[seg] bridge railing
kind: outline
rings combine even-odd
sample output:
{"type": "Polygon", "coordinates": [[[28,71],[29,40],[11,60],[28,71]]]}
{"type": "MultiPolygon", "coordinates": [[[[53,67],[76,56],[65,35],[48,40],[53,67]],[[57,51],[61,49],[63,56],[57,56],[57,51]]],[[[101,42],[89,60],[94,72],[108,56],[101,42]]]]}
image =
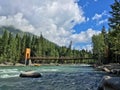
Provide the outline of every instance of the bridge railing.
{"type": "Polygon", "coordinates": [[[77,60],[88,59],[92,59],[94,58],[90,58],[78,57],[30,57],[31,60],[77,60]]]}
{"type": "MultiPolygon", "coordinates": [[[[90,58],[86,57],[87,58],[81,57],[29,57],[31,58],[27,59],[27,62],[31,61],[32,63],[36,63],[40,64],[38,63],[43,64],[41,63],[46,64],[54,63],[57,64],[55,63],[62,64],[78,64],[82,63],[91,64],[95,63],[95,59],[94,58],[90,58]]],[[[29,63],[28,62],[28,64],[29,64],[29,63]]]]}

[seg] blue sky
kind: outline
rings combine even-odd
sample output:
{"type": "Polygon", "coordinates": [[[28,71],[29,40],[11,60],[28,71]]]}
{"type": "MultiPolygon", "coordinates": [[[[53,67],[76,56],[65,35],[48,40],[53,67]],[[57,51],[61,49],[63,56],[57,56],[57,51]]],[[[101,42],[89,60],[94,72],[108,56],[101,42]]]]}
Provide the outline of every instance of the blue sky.
{"type": "MultiPolygon", "coordinates": [[[[80,0],[77,2],[80,7],[84,12],[84,17],[85,15],[86,19],[88,19],[85,23],[79,24],[77,24],[72,28],[75,29],[77,33],[81,32],[82,31],[89,29],[87,28],[92,28],[93,30],[100,31],[102,27],[102,26],[106,26],[105,27],[107,31],[109,27],[108,23],[108,19],[110,16],[109,11],[111,11],[110,4],[111,6],[114,2],[114,0],[80,0]],[[96,15],[96,18],[93,19],[93,17],[95,17],[96,15]]],[[[84,43],[80,43],[76,45],[79,46],[79,45],[82,46],[89,44],[91,42],[88,42],[84,43]]],[[[89,46],[91,46],[90,44],[89,46]]]]}
{"type": "Polygon", "coordinates": [[[110,17],[109,11],[111,10],[110,5],[115,1],[113,0],[30,0],[0,0],[0,26],[3,26],[8,25],[6,26],[12,25],[17,28],[22,29],[20,30],[30,32],[36,35],[40,35],[41,31],[43,35],[43,36],[49,40],[61,46],[68,46],[71,40],[73,42],[72,47],[72,48],[79,49],[85,49],[90,50],[92,49],[92,45],[91,38],[93,35],[99,34],[103,25],[108,29],[108,17],[110,17]]]}
{"type": "Polygon", "coordinates": [[[85,23],[79,24],[78,24],[74,27],[78,32],[83,29],[86,30],[86,29],[91,27],[92,28],[98,30],[100,30],[101,29],[103,25],[107,28],[108,28],[108,26],[107,22],[104,22],[100,24],[98,23],[102,20],[108,19],[109,15],[109,11],[111,11],[110,5],[115,1],[113,0],[96,0],[98,1],[90,0],[79,0],[78,3],[79,6],[81,6],[83,11],[84,11],[84,15],[88,18],[89,18],[89,21],[85,23]],[[101,18],[97,20],[95,20],[91,19],[95,16],[95,14],[101,15],[101,18]],[[103,15],[101,14],[104,13],[103,15]]]}

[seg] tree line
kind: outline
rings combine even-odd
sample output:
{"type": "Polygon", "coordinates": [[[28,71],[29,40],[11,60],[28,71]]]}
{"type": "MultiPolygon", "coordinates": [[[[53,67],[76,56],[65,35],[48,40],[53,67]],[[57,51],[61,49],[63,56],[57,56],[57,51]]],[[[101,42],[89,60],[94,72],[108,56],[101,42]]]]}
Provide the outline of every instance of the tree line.
{"type": "Polygon", "coordinates": [[[42,34],[39,36],[32,35],[26,34],[21,35],[21,34],[18,33],[14,35],[13,33],[9,32],[9,28],[5,29],[7,30],[2,30],[4,31],[0,38],[0,63],[10,62],[14,63],[12,64],[18,63],[22,61],[24,61],[25,55],[25,50],[26,48],[30,48],[31,50],[31,57],[92,57],[92,56],[91,52],[89,52],[85,50],[77,50],[73,49],[72,51],[71,47],[72,41],[69,46],[70,47],[63,46],[59,46],[54,43],[49,41],[50,40],[45,39],[42,34]]]}
{"type": "Polygon", "coordinates": [[[106,30],[104,26],[103,26],[100,34],[99,35],[95,35],[92,37],[93,49],[93,56],[98,59],[98,63],[120,63],[120,0],[115,0],[115,1],[111,6],[112,11],[110,11],[110,13],[111,17],[108,18],[108,22],[109,28],[108,33],[106,30]]]}

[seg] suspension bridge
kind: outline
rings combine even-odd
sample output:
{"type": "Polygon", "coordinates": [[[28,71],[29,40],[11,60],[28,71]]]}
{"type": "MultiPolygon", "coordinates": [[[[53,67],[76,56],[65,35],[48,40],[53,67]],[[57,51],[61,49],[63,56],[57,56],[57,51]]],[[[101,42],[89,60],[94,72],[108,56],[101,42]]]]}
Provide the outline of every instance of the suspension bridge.
{"type": "Polygon", "coordinates": [[[76,64],[83,63],[95,63],[95,59],[94,58],[84,57],[63,57],[65,56],[57,57],[31,57],[30,54],[30,49],[28,48],[26,49],[25,58],[25,64],[28,65],[31,63],[36,63],[40,64],[43,63],[48,64],[52,63],[65,64],[72,63],[76,64]]]}

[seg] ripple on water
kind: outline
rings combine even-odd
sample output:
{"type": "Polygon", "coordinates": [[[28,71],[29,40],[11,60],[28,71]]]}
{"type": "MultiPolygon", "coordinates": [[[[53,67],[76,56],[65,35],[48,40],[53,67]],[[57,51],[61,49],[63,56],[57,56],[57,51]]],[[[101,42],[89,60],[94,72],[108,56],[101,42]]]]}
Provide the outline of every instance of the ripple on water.
{"type": "Polygon", "coordinates": [[[0,78],[5,78],[18,77],[19,76],[18,72],[19,73],[18,69],[0,69],[0,78]]]}
{"type": "Polygon", "coordinates": [[[29,67],[28,69],[32,68],[32,70],[36,70],[37,71],[42,72],[42,77],[40,78],[21,78],[17,76],[15,77],[9,77],[9,75],[13,76],[16,75],[20,75],[18,74],[22,71],[28,70],[27,69],[23,69],[19,68],[15,69],[11,68],[13,69],[0,69],[0,76],[4,75],[6,75],[7,78],[2,78],[0,77],[0,90],[96,90],[100,80],[106,74],[101,72],[96,71],[92,68],[91,67],[75,66],[56,66],[53,67],[37,67],[39,68],[29,67]],[[6,74],[5,72],[6,70],[6,74]]]}

